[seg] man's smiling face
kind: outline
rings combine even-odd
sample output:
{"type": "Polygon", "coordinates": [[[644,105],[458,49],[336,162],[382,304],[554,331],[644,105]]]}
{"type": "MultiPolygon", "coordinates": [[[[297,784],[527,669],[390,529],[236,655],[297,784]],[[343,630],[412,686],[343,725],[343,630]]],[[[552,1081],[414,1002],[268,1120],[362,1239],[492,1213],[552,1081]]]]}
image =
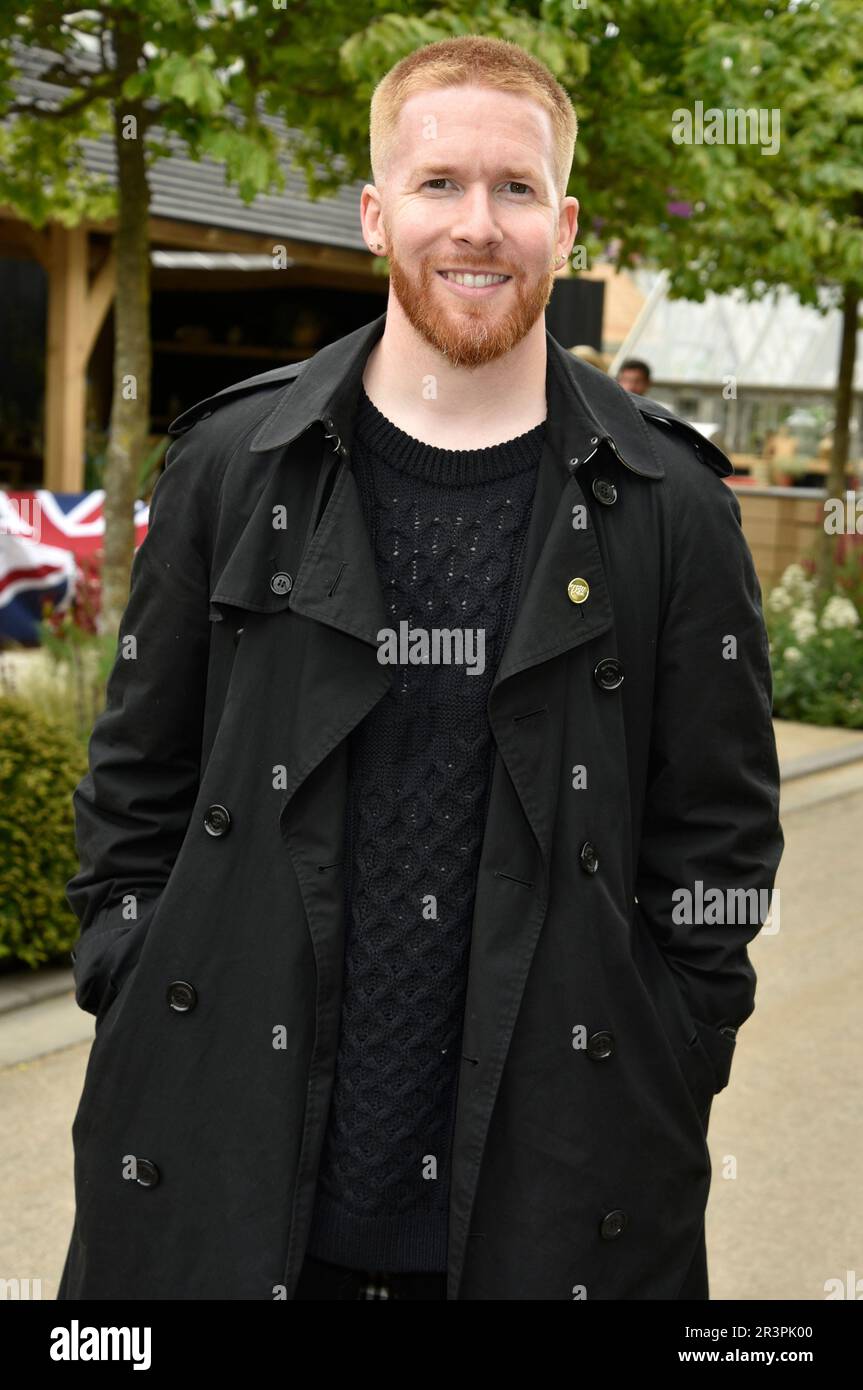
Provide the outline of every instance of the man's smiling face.
{"type": "Polygon", "coordinates": [[[413,328],[455,366],[477,367],[503,356],[526,336],[546,307],[553,288],[554,262],[570,250],[577,228],[578,201],[569,197],[558,207],[553,164],[554,146],[551,118],[541,105],[526,97],[470,85],[417,92],[401,108],[394,155],[381,187],[382,229],[386,237],[392,291],[413,328]],[[505,276],[491,283],[459,285],[455,274],[505,276]]]}

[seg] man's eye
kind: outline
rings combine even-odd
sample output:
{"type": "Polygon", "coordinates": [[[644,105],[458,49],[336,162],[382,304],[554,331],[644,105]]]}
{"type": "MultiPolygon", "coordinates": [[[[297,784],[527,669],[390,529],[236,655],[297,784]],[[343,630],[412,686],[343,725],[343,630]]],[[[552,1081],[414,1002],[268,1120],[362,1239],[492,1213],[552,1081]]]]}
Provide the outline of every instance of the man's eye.
{"type": "MultiPolygon", "coordinates": [[[[523,196],[532,192],[530,186],[515,180],[510,180],[503,186],[518,189],[525,191],[518,196],[523,196]]],[[[423,187],[430,187],[433,185],[443,185],[449,183],[450,179],[443,177],[426,180],[423,187]]]]}

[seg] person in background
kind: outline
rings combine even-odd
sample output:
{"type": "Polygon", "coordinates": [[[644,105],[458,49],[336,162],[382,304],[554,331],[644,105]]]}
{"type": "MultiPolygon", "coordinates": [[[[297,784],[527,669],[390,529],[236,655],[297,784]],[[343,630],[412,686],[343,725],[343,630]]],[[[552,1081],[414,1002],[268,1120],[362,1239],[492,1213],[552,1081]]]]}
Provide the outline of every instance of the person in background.
{"type": "Polygon", "coordinates": [[[618,384],[631,393],[642,396],[650,395],[651,379],[651,371],[649,366],[644,360],[633,358],[628,358],[621,364],[616,377],[618,384]]]}
{"type": "Polygon", "coordinates": [[[616,379],[618,384],[632,394],[647,397],[656,403],[677,414],[673,407],[667,402],[655,397],[652,390],[652,379],[650,366],[643,359],[628,358],[623,361],[618,371],[616,379]]]}

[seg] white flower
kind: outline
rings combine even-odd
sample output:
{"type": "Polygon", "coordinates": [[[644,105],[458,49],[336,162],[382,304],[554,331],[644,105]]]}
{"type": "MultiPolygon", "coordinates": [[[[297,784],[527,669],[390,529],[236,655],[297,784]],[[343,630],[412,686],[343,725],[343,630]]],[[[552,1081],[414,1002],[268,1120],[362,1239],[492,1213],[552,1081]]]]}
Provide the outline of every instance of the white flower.
{"type": "Polygon", "coordinates": [[[805,578],[805,573],[801,565],[795,562],[787,566],[782,577],[782,584],[786,587],[791,587],[805,578]]]}
{"type": "Polygon", "coordinates": [[[813,595],[815,585],[813,580],[808,579],[802,566],[798,563],[793,563],[786,567],[782,577],[781,585],[795,602],[808,601],[813,595]]]}
{"type": "Polygon", "coordinates": [[[786,611],[793,606],[793,600],[787,590],[780,585],[774,588],[771,592],[768,599],[768,606],[773,613],[780,613],[786,611]]]}
{"type": "Polygon", "coordinates": [[[859,615],[853,602],[845,596],[833,595],[827,602],[822,613],[820,621],[822,629],[828,630],[842,628],[851,628],[857,626],[859,622],[859,615]]]}
{"type": "Polygon", "coordinates": [[[811,607],[805,605],[796,609],[791,616],[790,625],[794,636],[798,644],[802,645],[815,635],[817,631],[817,622],[814,612],[811,607]]]}
{"type": "Polygon", "coordinates": [[[798,648],[790,645],[784,652],[784,660],[791,664],[795,664],[802,659],[802,654],[798,648]]]}

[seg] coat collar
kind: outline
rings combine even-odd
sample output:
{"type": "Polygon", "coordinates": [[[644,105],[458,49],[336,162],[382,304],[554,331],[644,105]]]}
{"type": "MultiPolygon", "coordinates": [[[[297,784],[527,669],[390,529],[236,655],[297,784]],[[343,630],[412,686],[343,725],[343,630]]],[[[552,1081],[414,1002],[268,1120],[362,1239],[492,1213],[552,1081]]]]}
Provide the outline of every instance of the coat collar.
{"type": "MultiPolygon", "coordinates": [[[[321,349],[302,365],[250,442],[250,452],[261,453],[289,445],[313,424],[322,423],[328,435],[350,449],[354,414],[365,364],[372,349],[385,330],[386,312],[370,323],[321,349]]],[[[665,471],[644,418],[631,396],[609,377],[569,353],[546,329],[547,355],[576,406],[578,414],[588,418],[597,441],[605,440],[630,471],[655,479],[662,478],[665,471]]]]}
{"type": "MultiPolygon", "coordinates": [[[[385,623],[383,604],[350,460],[353,422],[367,356],[385,329],[385,315],[323,349],[301,366],[266,374],[268,383],[291,376],[249,444],[256,453],[279,451],[249,520],[218,573],[210,596],[212,604],[229,604],[265,614],[290,609],[376,646],[376,634],[385,623]],[[321,518],[305,539],[272,527],[273,509],[284,504],[286,495],[307,488],[314,474],[312,516],[321,518]],[[320,426],[330,441],[324,444],[321,464],[312,461],[320,446],[320,426]],[[289,589],[274,577],[287,574],[293,582],[289,589]],[[318,436],[310,452],[305,433],[318,436]],[[327,506],[318,509],[331,486],[327,506]]],[[[578,472],[601,447],[634,474],[653,481],[665,476],[648,428],[628,394],[605,376],[570,354],[547,332],[547,404],[546,437],[527,542],[524,581],[528,587],[502,669],[506,674],[565,649],[573,641],[568,601],[562,615],[546,605],[544,584],[557,588],[568,581],[574,532],[566,509],[583,500],[577,486],[578,472]]],[[[599,588],[595,587],[589,613],[579,609],[581,640],[611,621],[599,588]]],[[[596,555],[584,558],[598,574],[601,568],[596,555]]],[[[189,428],[186,416],[176,426],[189,428]]]]}

